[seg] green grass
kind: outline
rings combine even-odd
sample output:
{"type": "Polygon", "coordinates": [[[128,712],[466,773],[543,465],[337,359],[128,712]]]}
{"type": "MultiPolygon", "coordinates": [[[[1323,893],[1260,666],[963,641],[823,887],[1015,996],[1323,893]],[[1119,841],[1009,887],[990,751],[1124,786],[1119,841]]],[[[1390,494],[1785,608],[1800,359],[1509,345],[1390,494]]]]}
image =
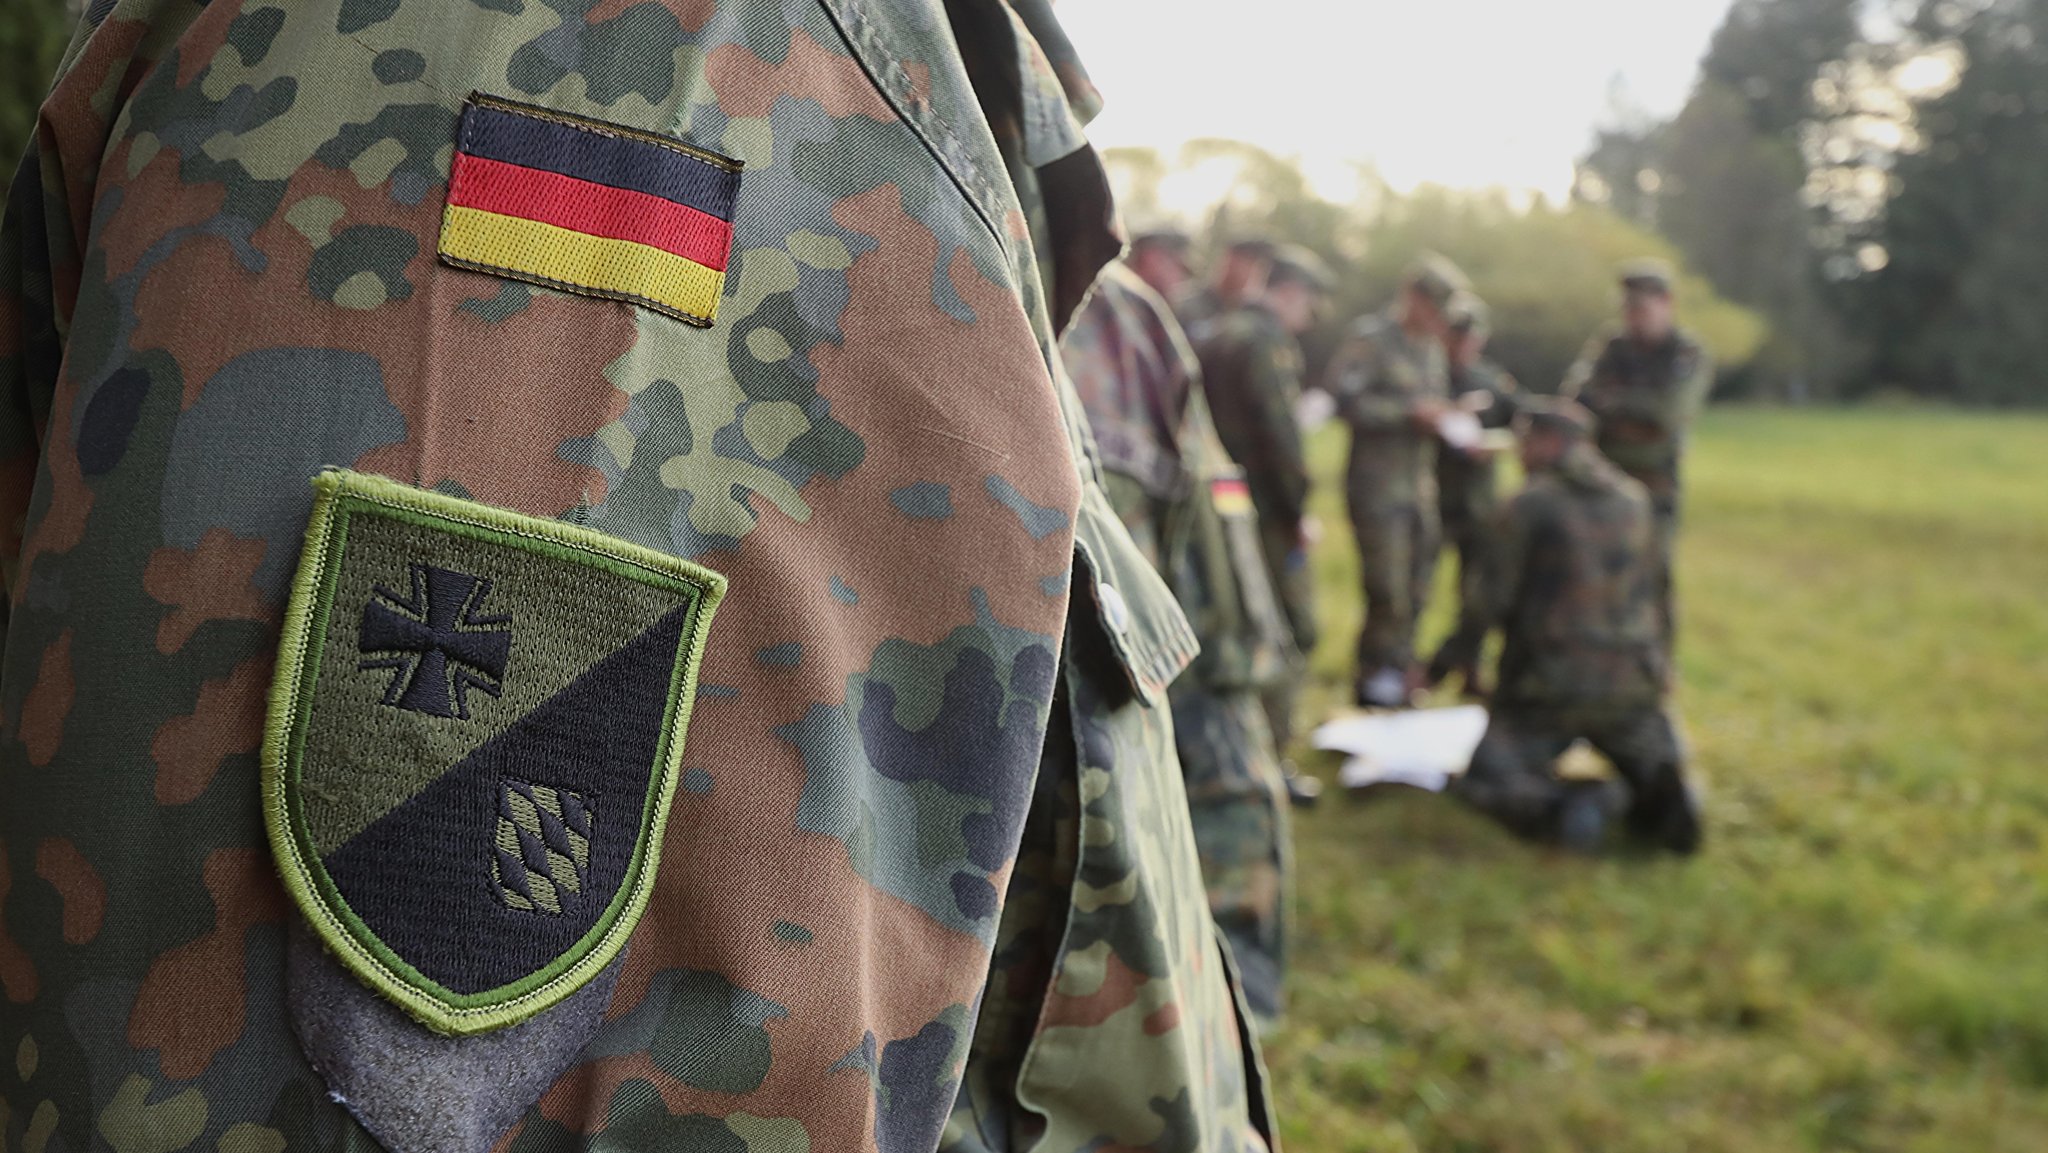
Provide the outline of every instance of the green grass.
{"type": "MultiPolygon", "coordinates": [[[[2048,655],[2048,419],[1919,411],[1799,412],[1739,410],[1711,412],[1694,440],[1681,564],[1680,706],[1707,801],[1709,845],[1700,860],[1580,860],[1519,844],[1445,798],[1414,794],[1361,803],[1340,796],[1297,820],[1296,945],[1289,1018],[1267,1044],[1285,1142],[1294,1153],[1377,1151],[2017,1151],[2048,1150],[2048,655]]],[[[1315,441],[1325,539],[1317,557],[1329,637],[1315,656],[1306,707],[1321,715],[1340,705],[1360,606],[1336,481],[1342,434],[1315,441]]],[[[1448,563],[1424,634],[1432,642],[1448,627],[1448,563]]],[[[1334,782],[1334,761],[1297,750],[1305,766],[1334,782]]]]}

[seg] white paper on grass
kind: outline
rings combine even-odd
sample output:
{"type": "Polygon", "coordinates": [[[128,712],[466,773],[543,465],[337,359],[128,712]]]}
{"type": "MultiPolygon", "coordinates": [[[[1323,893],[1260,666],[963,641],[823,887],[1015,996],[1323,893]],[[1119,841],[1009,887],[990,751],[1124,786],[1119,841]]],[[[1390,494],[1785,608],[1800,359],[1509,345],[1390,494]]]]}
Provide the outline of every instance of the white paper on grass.
{"type": "Polygon", "coordinates": [[[1389,713],[1356,713],[1320,725],[1311,738],[1315,748],[1343,753],[1348,757],[1340,772],[1340,783],[1347,788],[1359,788],[1375,784],[1398,783],[1439,792],[1451,777],[1463,773],[1486,728],[1487,714],[1483,706],[1469,705],[1389,713]]]}

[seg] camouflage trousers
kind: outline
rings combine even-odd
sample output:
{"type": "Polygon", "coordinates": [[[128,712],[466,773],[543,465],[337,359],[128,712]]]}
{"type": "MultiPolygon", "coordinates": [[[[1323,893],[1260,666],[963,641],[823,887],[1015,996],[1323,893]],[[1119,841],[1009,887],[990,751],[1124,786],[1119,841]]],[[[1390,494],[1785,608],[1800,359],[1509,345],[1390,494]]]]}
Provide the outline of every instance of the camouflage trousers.
{"type": "Polygon", "coordinates": [[[1654,703],[1612,708],[1552,708],[1506,705],[1495,709],[1466,774],[1452,782],[1451,791],[1519,835],[1537,840],[1558,840],[1563,805],[1575,789],[1604,789],[1611,808],[1620,810],[1626,830],[1635,837],[1675,848],[1696,846],[1699,836],[1697,810],[1684,773],[1685,755],[1676,724],[1665,706],[1654,703]],[[1619,793],[1597,783],[1563,781],[1555,772],[1555,762],[1577,740],[1585,740],[1610,760],[1621,780],[1619,793]]]}
{"type": "Polygon", "coordinates": [[[1294,737],[1294,714],[1307,659],[1320,638],[1313,569],[1297,528],[1260,521],[1260,540],[1271,587],[1278,600],[1299,658],[1281,679],[1264,690],[1262,696],[1272,745],[1284,756],[1294,737]]]}
{"type": "Polygon", "coordinates": [[[1441,546],[1441,530],[1434,502],[1376,505],[1353,498],[1350,516],[1360,555],[1360,568],[1367,615],[1357,645],[1358,670],[1362,677],[1384,667],[1405,671],[1414,661],[1414,639],[1417,625],[1426,607],[1441,546]]]}
{"type": "Polygon", "coordinates": [[[1274,743],[1258,699],[1248,691],[1178,684],[1173,691],[1173,714],[1194,831],[1209,906],[1234,955],[1248,1006],[1263,1021],[1275,1019],[1282,1009],[1291,854],[1287,792],[1274,743]]]}
{"type": "Polygon", "coordinates": [[[1675,556],[1679,522],[1679,512],[1675,492],[1668,500],[1660,497],[1653,503],[1658,567],[1656,579],[1656,595],[1665,651],[1668,659],[1674,649],[1677,626],[1677,612],[1675,600],[1675,556]]]}
{"type": "MultiPolygon", "coordinates": [[[[1453,632],[1444,642],[1431,662],[1431,673],[1437,677],[1452,671],[1444,666],[1445,653],[1459,651],[1462,642],[1474,634],[1483,634],[1487,627],[1483,611],[1488,553],[1493,538],[1490,517],[1468,515],[1455,518],[1443,517],[1444,541],[1457,555],[1459,611],[1453,632]]],[[[1478,646],[1472,645],[1469,651],[1478,652],[1478,646]]]]}
{"type": "Polygon", "coordinates": [[[1630,471],[1629,475],[1647,488],[1651,496],[1658,570],[1655,577],[1659,617],[1667,658],[1673,649],[1677,622],[1674,583],[1675,554],[1680,518],[1681,494],[1677,475],[1672,472],[1630,471]]]}

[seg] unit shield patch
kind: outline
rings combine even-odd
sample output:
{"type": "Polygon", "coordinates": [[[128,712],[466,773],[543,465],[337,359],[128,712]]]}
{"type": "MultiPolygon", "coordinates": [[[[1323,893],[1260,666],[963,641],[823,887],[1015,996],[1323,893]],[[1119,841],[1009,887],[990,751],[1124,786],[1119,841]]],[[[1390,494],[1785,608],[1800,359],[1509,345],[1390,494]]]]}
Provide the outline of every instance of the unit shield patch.
{"type": "Polygon", "coordinates": [[[333,470],[315,479],[316,502],[283,633],[263,751],[265,821],[282,876],[307,920],[347,969],[435,1031],[466,1035],[516,1023],[566,998],[617,956],[646,904],[676,783],[706,630],[726,582],[705,568],[570,524],[532,518],[358,474],[333,470]]]}

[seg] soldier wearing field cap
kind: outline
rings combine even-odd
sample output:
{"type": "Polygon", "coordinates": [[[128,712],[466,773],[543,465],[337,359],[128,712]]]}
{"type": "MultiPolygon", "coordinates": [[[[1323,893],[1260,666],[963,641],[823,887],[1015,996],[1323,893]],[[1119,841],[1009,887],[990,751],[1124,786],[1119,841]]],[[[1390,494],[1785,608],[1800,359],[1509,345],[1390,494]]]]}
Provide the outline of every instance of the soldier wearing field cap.
{"type": "Polygon", "coordinates": [[[1672,852],[1693,853],[1702,836],[1694,800],[1684,777],[1682,741],[1663,699],[1665,654],[1658,613],[1656,534],[1649,493],[1602,456],[1590,442],[1595,418],[1567,398],[1533,397],[1519,405],[1520,453],[1529,480],[1501,515],[1485,588],[1481,628],[1459,635],[1453,661],[1473,661],[1489,630],[1501,629],[1505,642],[1488,727],[1465,775],[1453,784],[1454,793],[1521,835],[1591,852],[1604,842],[1609,821],[1618,816],[1631,838],[1672,852]],[[1582,739],[1611,760],[1621,779],[1615,783],[1563,782],[1554,769],[1558,757],[1582,739]]]}
{"type": "MultiPolygon", "coordinates": [[[[1499,506],[1497,446],[1485,433],[1508,427],[1519,388],[1511,375],[1484,355],[1490,331],[1490,310],[1482,298],[1461,292],[1448,304],[1448,330],[1444,341],[1452,402],[1471,418],[1464,422],[1465,436],[1439,445],[1436,470],[1440,513],[1445,539],[1457,552],[1460,608],[1456,634],[1479,627],[1486,556],[1499,506]]],[[[1458,672],[1469,695],[1483,696],[1485,690],[1475,661],[1454,667],[1448,658],[1458,637],[1452,636],[1429,663],[1428,680],[1433,685],[1458,672]]]]}
{"type": "Polygon", "coordinates": [[[1176,314],[1192,341],[1199,343],[1209,338],[1222,320],[1240,307],[1254,301],[1263,293],[1273,266],[1277,245],[1263,236],[1242,236],[1227,244],[1212,274],[1209,284],[1190,294],[1177,298],[1176,314]]]}
{"type": "Polygon", "coordinates": [[[1405,273],[1399,295],[1390,308],[1357,321],[1327,370],[1326,386],[1353,435],[1346,480],[1346,495],[1361,562],[1367,616],[1357,647],[1356,701],[1368,707],[1406,707],[1422,679],[1413,654],[1415,628],[1426,602],[1441,541],[1435,463],[1442,420],[1450,410],[1444,340],[1451,300],[1469,287],[1462,270],[1441,255],[1425,254],[1405,273]]]}
{"type": "MultiPolygon", "coordinates": [[[[1245,469],[1250,496],[1257,513],[1262,551],[1271,585],[1278,594],[1297,651],[1311,653],[1319,634],[1307,546],[1308,470],[1295,410],[1301,396],[1303,363],[1297,337],[1314,323],[1316,310],[1331,284],[1328,270],[1314,254],[1291,244],[1275,250],[1259,297],[1218,319],[1196,343],[1203,381],[1219,437],[1232,459],[1245,469]]],[[[1268,713],[1281,749],[1285,749],[1291,734],[1292,704],[1301,673],[1300,667],[1267,697],[1268,713]]]]}
{"type": "Polygon", "coordinates": [[[1595,337],[1566,378],[1562,392],[1577,399],[1596,417],[1598,450],[1649,490],[1656,516],[1660,626],[1668,644],[1674,630],[1672,563],[1681,502],[1681,464],[1689,429],[1713,385],[1713,368],[1705,349],[1675,321],[1675,269],[1662,260],[1642,260],[1623,266],[1619,278],[1623,293],[1622,329],[1595,337]]]}

